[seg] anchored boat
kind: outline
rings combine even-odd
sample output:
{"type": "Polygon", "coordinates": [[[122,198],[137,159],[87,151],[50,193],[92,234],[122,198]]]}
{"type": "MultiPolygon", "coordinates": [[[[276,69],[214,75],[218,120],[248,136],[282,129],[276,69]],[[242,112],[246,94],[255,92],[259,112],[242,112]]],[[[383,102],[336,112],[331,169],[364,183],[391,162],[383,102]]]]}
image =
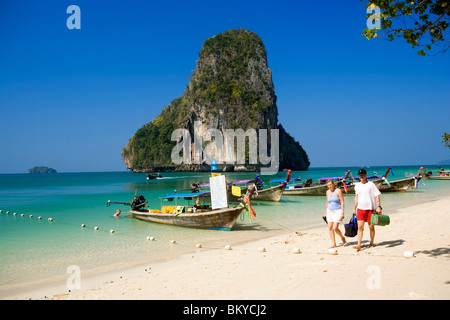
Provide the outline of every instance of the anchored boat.
{"type": "MultiPolygon", "coordinates": [[[[340,177],[324,178],[319,179],[319,182],[313,182],[311,178],[301,183],[297,183],[293,185],[288,185],[282,194],[289,196],[305,195],[314,196],[321,196],[325,195],[328,188],[326,181],[330,179],[337,182],[337,187],[343,187],[346,192],[350,193],[349,189],[353,190],[354,194],[354,186],[346,184],[346,180],[350,173],[350,170],[348,170],[345,176],[340,177]]],[[[294,179],[294,182],[300,180],[302,179],[294,179]]]]}
{"type": "MultiPolygon", "coordinates": [[[[392,192],[405,191],[408,189],[412,189],[417,188],[418,183],[422,178],[425,173],[426,173],[427,169],[422,173],[423,167],[420,167],[419,171],[415,176],[408,178],[392,181],[388,181],[386,178],[387,173],[380,181],[374,181],[375,184],[380,191],[381,192],[392,192]]],[[[392,168],[388,168],[389,171],[392,168]]]]}
{"type": "MultiPolygon", "coordinates": [[[[251,200],[269,201],[278,202],[280,201],[287,184],[290,179],[290,174],[291,170],[288,170],[286,179],[280,179],[272,180],[272,182],[279,182],[278,185],[265,188],[262,182],[257,174],[255,179],[251,179],[237,180],[232,182],[228,187],[228,200],[231,202],[239,202],[241,197],[241,193],[245,192],[249,185],[254,186],[254,191],[251,196],[251,200]],[[241,191],[236,194],[232,191],[235,187],[240,189],[241,191]],[[240,185],[245,185],[245,187],[241,187],[240,185]]],[[[209,187],[209,183],[205,183],[203,184],[194,184],[198,188],[194,190],[198,190],[205,187],[209,187]]],[[[204,197],[208,197],[208,194],[205,194],[204,197]]]]}
{"type": "Polygon", "coordinates": [[[433,180],[450,180],[450,170],[445,170],[441,168],[435,175],[432,171],[430,171],[426,174],[424,174],[424,179],[433,180]]]}
{"type": "Polygon", "coordinates": [[[131,206],[131,210],[129,211],[129,215],[137,219],[152,222],[187,227],[223,230],[231,230],[239,216],[245,209],[253,219],[256,215],[250,204],[250,197],[253,192],[253,187],[249,187],[244,197],[240,199],[239,205],[232,207],[226,207],[214,209],[210,204],[200,205],[200,199],[211,192],[203,191],[192,193],[176,193],[159,197],[161,200],[161,210],[145,208],[146,202],[144,197],[135,195],[135,199],[130,202],[114,202],[108,201],[108,206],[112,203],[117,203],[131,206]],[[178,205],[180,200],[188,200],[188,205],[178,205]],[[166,201],[175,202],[175,205],[162,205],[166,201]]]}

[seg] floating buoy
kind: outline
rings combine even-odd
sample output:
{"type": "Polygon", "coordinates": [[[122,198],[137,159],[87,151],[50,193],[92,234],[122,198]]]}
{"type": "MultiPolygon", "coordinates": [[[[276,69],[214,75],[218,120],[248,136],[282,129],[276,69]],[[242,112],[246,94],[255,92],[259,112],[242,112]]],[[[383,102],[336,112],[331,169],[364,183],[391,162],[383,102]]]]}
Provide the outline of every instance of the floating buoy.
{"type": "Polygon", "coordinates": [[[154,241],[156,239],[154,237],[148,236],[146,239],[150,241],[154,241]]]}
{"type": "Polygon", "coordinates": [[[300,254],[301,252],[299,248],[294,248],[290,251],[294,254],[300,254]]]}
{"type": "Polygon", "coordinates": [[[172,244],[176,244],[176,240],[170,240],[171,245],[172,244]]]}
{"type": "Polygon", "coordinates": [[[258,252],[266,252],[266,249],[263,247],[259,247],[258,250],[258,252]]]}
{"type": "Polygon", "coordinates": [[[231,245],[225,245],[224,249],[227,250],[231,250],[232,249],[231,245]]]}
{"type": "Polygon", "coordinates": [[[6,214],[9,214],[11,212],[7,211],[6,210],[6,214]]]}
{"type": "Polygon", "coordinates": [[[14,212],[13,215],[17,215],[18,214],[14,212]]]}
{"type": "Polygon", "coordinates": [[[412,251],[405,251],[403,254],[404,257],[406,258],[410,258],[415,257],[414,252],[412,251]]]}
{"type": "Polygon", "coordinates": [[[19,215],[22,217],[24,217],[24,214],[19,215]]]}
{"type": "Polygon", "coordinates": [[[33,218],[33,215],[29,215],[30,218],[33,218]]]}
{"type": "Polygon", "coordinates": [[[85,224],[81,224],[82,229],[83,228],[87,226],[85,224]]]}
{"type": "Polygon", "coordinates": [[[202,248],[202,245],[200,244],[196,244],[197,249],[198,248],[202,248]]]}
{"type": "Polygon", "coordinates": [[[43,218],[40,216],[37,218],[40,220],[43,218]]]}
{"type": "Polygon", "coordinates": [[[0,214],[1,213],[4,211],[0,210],[0,214]]]}
{"type": "Polygon", "coordinates": [[[116,232],[112,229],[108,232],[112,233],[116,232]]]}
{"type": "Polygon", "coordinates": [[[48,218],[48,221],[53,221],[53,218],[48,218]]]}
{"type": "Polygon", "coordinates": [[[337,249],[335,248],[330,248],[329,250],[328,248],[328,253],[331,255],[337,255],[338,253],[337,249]]]}
{"type": "Polygon", "coordinates": [[[94,230],[98,230],[100,228],[96,226],[95,228],[94,226],[94,230]]]}

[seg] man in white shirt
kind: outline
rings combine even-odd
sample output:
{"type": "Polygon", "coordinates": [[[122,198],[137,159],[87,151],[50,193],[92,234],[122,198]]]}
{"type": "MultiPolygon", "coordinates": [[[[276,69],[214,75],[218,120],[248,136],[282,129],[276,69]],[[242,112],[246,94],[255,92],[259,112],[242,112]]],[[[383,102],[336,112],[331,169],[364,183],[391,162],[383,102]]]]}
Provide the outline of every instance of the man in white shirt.
{"type": "Polygon", "coordinates": [[[371,224],[371,214],[375,211],[379,214],[382,210],[380,203],[380,192],[373,182],[367,180],[367,173],[365,169],[361,169],[357,172],[361,182],[355,185],[355,197],[353,213],[357,215],[358,231],[357,235],[358,239],[358,244],[352,248],[354,248],[359,251],[361,248],[361,244],[365,222],[368,222],[370,233],[370,246],[374,246],[375,230],[375,226],[371,224]]]}

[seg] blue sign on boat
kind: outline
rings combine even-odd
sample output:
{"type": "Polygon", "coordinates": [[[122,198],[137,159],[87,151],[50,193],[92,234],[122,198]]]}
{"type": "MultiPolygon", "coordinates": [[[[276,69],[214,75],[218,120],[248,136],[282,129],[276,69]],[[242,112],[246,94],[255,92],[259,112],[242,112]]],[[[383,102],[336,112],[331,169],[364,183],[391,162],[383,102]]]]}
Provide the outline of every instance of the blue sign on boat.
{"type": "Polygon", "coordinates": [[[216,171],[217,169],[217,161],[215,160],[211,160],[211,171],[216,171]]]}

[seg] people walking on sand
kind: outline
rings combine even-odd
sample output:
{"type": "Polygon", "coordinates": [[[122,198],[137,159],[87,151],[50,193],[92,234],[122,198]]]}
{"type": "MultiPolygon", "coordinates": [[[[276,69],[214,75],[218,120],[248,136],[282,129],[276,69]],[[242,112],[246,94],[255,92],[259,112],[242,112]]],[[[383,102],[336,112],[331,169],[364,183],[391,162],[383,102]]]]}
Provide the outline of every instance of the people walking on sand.
{"type": "Polygon", "coordinates": [[[346,244],[346,240],[339,228],[339,223],[343,220],[344,216],[344,200],[342,192],[339,188],[336,189],[334,181],[330,178],[327,182],[328,189],[326,193],[327,198],[326,205],[326,219],[328,226],[331,242],[331,248],[335,248],[336,246],[335,234],[337,234],[341,239],[344,245],[346,244]]]}
{"type": "Polygon", "coordinates": [[[359,251],[361,248],[361,244],[364,228],[364,223],[367,222],[369,226],[370,236],[370,247],[374,247],[375,231],[375,226],[371,224],[371,216],[375,210],[379,215],[382,210],[380,197],[381,193],[372,181],[367,181],[367,173],[365,169],[361,169],[357,172],[361,182],[355,184],[355,196],[353,214],[356,213],[358,226],[358,231],[357,236],[358,244],[352,248],[359,251]]]}

